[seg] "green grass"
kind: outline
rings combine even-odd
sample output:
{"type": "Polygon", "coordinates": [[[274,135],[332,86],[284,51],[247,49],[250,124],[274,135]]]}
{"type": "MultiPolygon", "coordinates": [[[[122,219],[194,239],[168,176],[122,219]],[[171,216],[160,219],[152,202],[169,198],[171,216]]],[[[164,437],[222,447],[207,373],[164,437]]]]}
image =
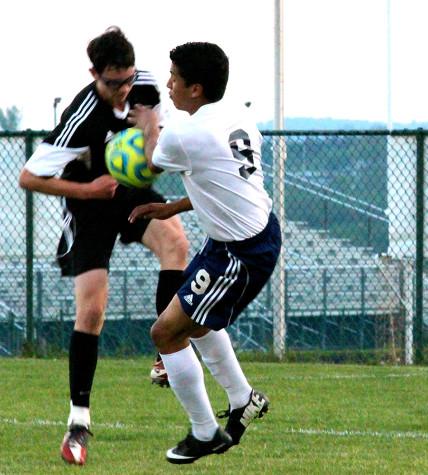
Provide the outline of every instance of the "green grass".
{"type": "MultiPolygon", "coordinates": [[[[428,391],[428,367],[409,367],[260,363],[243,362],[243,366],[251,384],[267,393],[271,400],[271,409],[267,416],[251,424],[241,444],[221,456],[212,455],[189,466],[168,465],[164,457],[165,450],[174,444],[186,434],[188,425],[184,412],[171,391],[150,385],[148,378],[151,359],[123,360],[100,359],[92,395],[92,428],[95,435],[91,440],[88,461],[86,467],[66,466],[59,457],[59,446],[64,432],[68,406],[67,361],[42,359],[0,359],[0,474],[151,474],[270,474],[428,474],[428,412],[426,398],[428,391]]],[[[226,408],[226,396],[207,373],[206,382],[215,411],[226,408]]]]}

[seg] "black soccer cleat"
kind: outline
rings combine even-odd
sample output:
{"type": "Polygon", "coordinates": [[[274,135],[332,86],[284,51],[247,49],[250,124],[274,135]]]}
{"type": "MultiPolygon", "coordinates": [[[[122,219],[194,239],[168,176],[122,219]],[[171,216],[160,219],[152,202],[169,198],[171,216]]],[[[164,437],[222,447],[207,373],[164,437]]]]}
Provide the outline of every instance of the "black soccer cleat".
{"type": "Polygon", "coordinates": [[[195,438],[190,431],[185,439],[179,442],[176,447],[169,449],[166,454],[167,461],[174,464],[189,464],[204,456],[215,454],[221,454],[227,451],[233,444],[231,436],[220,427],[219,427],[211,441],[201,441],[195,438]]]}
{"type": "Polygon", "coordinates": [[[228,421],[225,428],[226,432],[232,437],[233,445],[239,445],[240,440],[248,426],[254,419],[261,418],[268,410],[270,402],[268,398],[262,393],[253,389],[250,396],[249,401],[245,406],[231,411],[229,406],[228,410],[222,412],[217,414],[217,417],[221,418],[228,417],[228,421]]]}

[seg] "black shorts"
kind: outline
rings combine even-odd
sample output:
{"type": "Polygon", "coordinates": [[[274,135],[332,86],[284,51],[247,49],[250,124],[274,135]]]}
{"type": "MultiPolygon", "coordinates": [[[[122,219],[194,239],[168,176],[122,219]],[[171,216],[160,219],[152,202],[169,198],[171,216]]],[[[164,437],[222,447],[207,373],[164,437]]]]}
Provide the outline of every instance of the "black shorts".
{"type": "Polygon", "coordinates": [[[64,219],[63,232],[58,246],[57,259],[63,276],[76,276],[90,270],[100,268],[109,270],[109,261],[118,234],[122,243],[127,244],[134,242],[141,243],[143,235],[150,221],[149,219],[139,219],[134,224],[129,223],[128,218],[132,210],[138,205],[153,202],[166,202],[165,198],[151,188],[145,189],[133,189],[120,186],[116,189],[115,197],[111,200],[83,200],[67,199],[64,211],[64,219]]]}

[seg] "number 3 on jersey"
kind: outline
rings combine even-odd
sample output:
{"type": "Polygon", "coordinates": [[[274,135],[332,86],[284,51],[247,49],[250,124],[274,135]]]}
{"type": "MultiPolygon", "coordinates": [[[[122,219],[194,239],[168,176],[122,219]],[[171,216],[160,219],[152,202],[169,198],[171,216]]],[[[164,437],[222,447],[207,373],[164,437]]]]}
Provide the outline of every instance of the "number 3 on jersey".
{"type": "Polygon", "coordinates": [[[255,153],[251,147],[250,139],[248,134],[242,129],[238,129],[230,134],[229,139],[229,144],[232,151],[234,157],[241,161],[246,162],[239,169],[239,173],[243,178],[248,179],[257,169],[254,165],[254,155],[255,153]]]}

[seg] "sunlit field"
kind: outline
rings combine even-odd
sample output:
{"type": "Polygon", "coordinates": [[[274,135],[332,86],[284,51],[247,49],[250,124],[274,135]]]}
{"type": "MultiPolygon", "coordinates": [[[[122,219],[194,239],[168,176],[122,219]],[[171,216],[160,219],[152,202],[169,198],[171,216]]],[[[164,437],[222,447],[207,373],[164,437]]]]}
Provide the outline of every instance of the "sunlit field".
{"type": "MultiPolygon", "coordinates": [[[[68,412],[68,360],[14,359],[2,358],[0,364],[0,474],[154,474],[186,473],[199,474],[358,474],[365,473],[393,474],[428,473],[428,412],[427,408],[428,368],[414,367],[318,365],[244,362],[243,366],[253,386],[265,392],[271,398],[271,408],[267,416],[251,424],[240,445],[219,456],[212,455],[187,466],[170,465],[165,459],[165,451],[185,436],[189,426],[185,415],[171,390],[151,385],[148,376],[152,359],[100,359],[92,395],[92,429],[94,436],[90,441],[88,460],[85,468],[69,466],[60,459],[59,448],[66,427],[65,423],[68,412]]],[[[215,412],[227,408],[226,396],[207,372],[206,381],[215,412]]]]}

